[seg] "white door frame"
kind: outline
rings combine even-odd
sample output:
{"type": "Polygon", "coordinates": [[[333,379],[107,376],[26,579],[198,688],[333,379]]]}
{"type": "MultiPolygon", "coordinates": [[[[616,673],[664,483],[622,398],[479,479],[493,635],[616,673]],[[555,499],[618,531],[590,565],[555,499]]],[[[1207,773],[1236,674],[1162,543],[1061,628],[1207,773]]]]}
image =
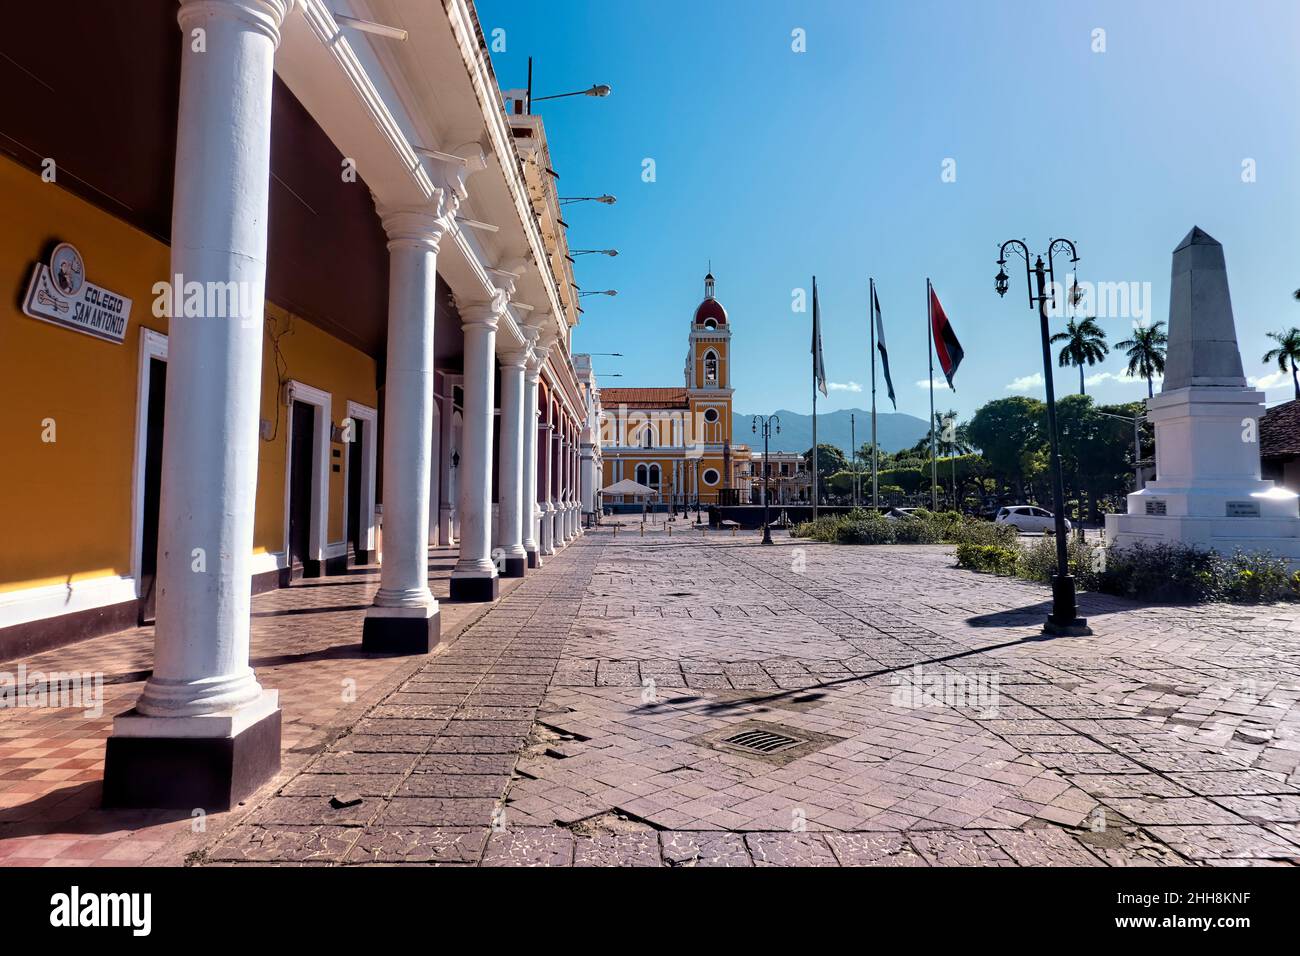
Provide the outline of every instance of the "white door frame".
{"type": "Polygon", "coordinates": [[[168,355],[168,336],[146,328],[141,328],[139,364],[137,379],[137,402],[132,491],[132,513],[133,517],[132,536],[131,571],[136,598],[141,598],[140,581],[142,568],[144,487],[148,424],[148,401],[151,384],[151,360],[156,358],[166,362],[168,355]]]}
{"type": "MultiPolygon", "coordinates": [[[[376,551],[376,528],[375,515],[376,493],[375,479],[377,463],[377,409],[348,400],[346,404],[347,417],[352,420],[365,422],[366,426],[362,432],[361,512],[360,517],[363,542],[366,552],[376,551]]],[[[343,546],[346,555],[348,542],[348,516],[350,512],[350,474],[352,458],[349,447],[344,469],[343,546]]]]}
{"type": "Polygon", "coordinates": [[[308,558],[323,563],[326,557],[326,542],[328,527],[328,511],[329,453],[332,425],[331,408],[332,394],[292,379],[286,386],[284,401],[287,413],[283,507],[284,521],[284,552],[287,566],[290,560],[290,507],[293,431],[292,403],[297,400],[317,407],[312,447],[311,516],[309,533],[308,558]]]}

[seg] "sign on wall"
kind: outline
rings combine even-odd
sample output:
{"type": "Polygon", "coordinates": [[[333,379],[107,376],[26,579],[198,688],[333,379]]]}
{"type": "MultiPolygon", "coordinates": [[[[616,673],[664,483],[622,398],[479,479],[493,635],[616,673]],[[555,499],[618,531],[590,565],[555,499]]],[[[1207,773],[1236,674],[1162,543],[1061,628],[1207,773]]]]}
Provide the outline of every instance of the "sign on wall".
{"type": "Polygon", "coordinates": [[[128,324],[132,300],[91,283],[86,278],[84,262],[78,250],[69,243],[59,243],[51,254],[49,263],[36,263],[23,304],[23,311],[26,315],[119,344],[123,342],[128,324]]]}

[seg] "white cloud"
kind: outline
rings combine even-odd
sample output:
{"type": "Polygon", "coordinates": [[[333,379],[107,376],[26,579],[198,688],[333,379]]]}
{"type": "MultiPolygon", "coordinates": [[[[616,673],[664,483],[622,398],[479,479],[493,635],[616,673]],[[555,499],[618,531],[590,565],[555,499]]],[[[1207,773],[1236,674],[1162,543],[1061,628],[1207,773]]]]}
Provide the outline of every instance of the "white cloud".
{"type": "MultiPolygon", "coordinates": [[[[1126,369],[1120,372],[1099,372],[1085,378],[1085,383],[1090,386],[1112,381],[1121,384],[1132,384],[1139,383],[1145,385],[1147,381],[1143,378],[1129,375],[1126,369]]],[[[1152,380],[1157,388],[1163,380],[1163,375],[1155,375],[1152,380]]]]}
{"type": "MultiPolygon", "coordinates": [[[[936,389],[944,389],[948,388],[948,384],[946,380],[941,378],[935,377],[933,380],[933,384],[936,389]]],[[[916,386],[923,389],[928,389],[931,384],[931,380],[928,379],[924,380],[919,380],[915,382],[916,386]]]]}
{"type": "Polygon", "coordinates": [[[829,382],[827,387],[831,391],[844,391],[856,393],[864,391],[862,385],[856,382],[850,381],[845,383],[829,382]]]}
{"type": "Polygon", "coordinates": [[[1266,375],[1257,377],[1247,377],[1248,385],[1266,390],[1281,388],[1292,384],[1290,372],[1275,371],[1266,375]]]}
{"type": "Polygon", "coordinates": [[[1044,378],[1042,373],[1037,372],[1030,375],[1024,376],[1017,378],[1005,386],[1005,390],[1015,392],[1027,392],[1044,387],[1044,378]]]}

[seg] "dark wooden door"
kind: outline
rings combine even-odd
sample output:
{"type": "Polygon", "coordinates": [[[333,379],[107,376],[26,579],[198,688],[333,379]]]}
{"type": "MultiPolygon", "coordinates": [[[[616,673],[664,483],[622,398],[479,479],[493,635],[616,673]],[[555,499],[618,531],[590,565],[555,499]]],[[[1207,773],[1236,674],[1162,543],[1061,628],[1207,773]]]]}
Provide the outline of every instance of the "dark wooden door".
{"type": "Polygon", "coordinates": [[[295,401],[292,406],[292,438],[290,454],[289,553],[290,577],[295,580],[303,577],[306,563],[309,559],[310,540],[313,449],[316,408],[308,403],[295,401]]]}
{"type": "Polygon", "coordinates": [[[362,538],[362,521],[363,505],[362,496],[363,442],[368,440],[364,430],[364,420],[353,419],[352,440],[348,447],[348,489],[347,538],[353,559],[365,559],[365,542],[362,538]]]}
{"type": "Polygon", "coordinates": [[[140,595],[138,616],[140,625],[154,624],[156,617],[156,583],[159,531],[163,435],[167,363],[160,359],[151,357],[149,369],[142,510],[142,544],[139,589],[140,595]]]}

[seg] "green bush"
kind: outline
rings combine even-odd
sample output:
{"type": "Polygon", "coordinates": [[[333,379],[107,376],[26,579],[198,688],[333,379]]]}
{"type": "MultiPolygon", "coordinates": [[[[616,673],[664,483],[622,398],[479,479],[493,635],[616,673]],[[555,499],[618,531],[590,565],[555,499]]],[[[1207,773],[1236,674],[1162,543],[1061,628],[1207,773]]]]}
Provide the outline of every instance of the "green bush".
{"type": "Polygon", "coordinates": [[[1097,576],[1096,589],[1110,594],[1159,602],[1194,602],[1219,600],[1225,596],[1226,575],[1223,560],[1217,553],[1183,545],[1147,545],[1139,543],[1122,549],[1111,548],[1107,551],[1103,570],[1097,576]]]}
{"type": "Polygon", "coordinates": [[[957,546],[956,553],[958,565],[967,569],[1006,576],[1015,574],[1020,555],[1018,548],[986,544],[964,543],[957,546]]]}
{"type": "Polygon", "coordinates": [[[841,519],[833,515],[824,515],[814,520],[797,523],[793,536],[826,542],[831,542],[835,540],[836,531],[841,519]]]}
{"type": "Polygon", "coordinates": [[[868,518],[857,519],[849,518],[843,519],[834,539],[842,545],[892,545],[896,539],[896,526],[903,522],[890,522],[879,515],[873,515],[868,518]]]}
{"type": "MultiPolygon", "coordinates": [[[[1054,536],[1046,535],[1030,539],[1029,544],[1020,546],[1020,558],[1017,564],[1017,576],[1027,580],[1045,584],[1050,583],[1057,570],[1056,540],[1054,536]]],[[[1095,590],[1098,578],[1097,570],[1102,564],[1097,554],[1102,550],[1099,545],[1071,536],[1067,542],[1067,557],[1070,573],[1075,577],[1077,586],[1084,590],[1095,590]]]]}
{"type": "Polygon", "coordinates": [[[1019,537],[1017,530],[1011,526],[961,515],[959,520],[953,523],[944,537],[946,541],[959,545],[964,544],[994,545],[1006,548],[1015,546],[1019,537]]]}
{"type": "Polygon", "coordinates": [[[894,540],[901,544],[931,544],[941,542],[944,537],[942,524],[931,516],[919,516],[884,522],[894,527],[894,540]]]}
{"type": "Polygon", "coordinates": [[[1242,602],[1270,602],[1288,599],[1294,596],[1288,561],[1265,552],[1247,553],[1238,551],[1225,563],[1226,575],[1224,590],[1226,600],[1242,602]]]}

